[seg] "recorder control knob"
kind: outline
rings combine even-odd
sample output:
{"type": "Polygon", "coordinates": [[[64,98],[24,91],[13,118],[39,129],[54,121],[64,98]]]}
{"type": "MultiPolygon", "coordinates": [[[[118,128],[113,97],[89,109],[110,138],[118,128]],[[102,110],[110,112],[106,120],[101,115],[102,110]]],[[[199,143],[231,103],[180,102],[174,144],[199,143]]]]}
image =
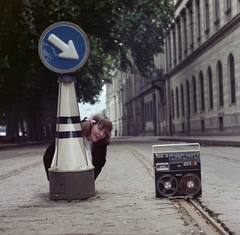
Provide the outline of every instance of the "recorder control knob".
{"type": "Polygon", "coordinates": [[[186,155],[182,155],[182,159],[185,160],[186,159],[186,155]]]}
{"type": "Polygon", "coordinates": [[[170,160],[174,160],[175,158],[174,154],[173,156],[172,154],[170,157],[170,160]]]}
{"type": "Polygon", "coordinates": [[[197,159],[197,155],[195,153],[193,156],[194,161],[195,160],[197,159]]]}

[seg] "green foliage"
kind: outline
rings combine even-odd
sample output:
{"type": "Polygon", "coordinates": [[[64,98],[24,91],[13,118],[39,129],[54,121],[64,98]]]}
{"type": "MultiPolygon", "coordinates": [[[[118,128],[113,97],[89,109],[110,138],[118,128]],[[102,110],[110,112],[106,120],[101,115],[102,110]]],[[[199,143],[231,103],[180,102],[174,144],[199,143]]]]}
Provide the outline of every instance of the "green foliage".
{"type": "Polygon", "coordinates": [[[163,51],[164,31],[168,26],[173,15],[173,8],[170,1],[162,0],[155,1],[149,0],[88,0],[84,1],[74,0],[0,0],[0,124],[7,124],[7,135],[17,135],[19,123],[23,129],[23,122],[28,131],[28,139],[33,140],[44,139],[44,126],[51,124],[53,131],[55,126],[58,86],[57,75],[44,67],[39,58],[37,48],[39,39],[44,29],[55,22],[68,21],[78,24],[88,36],[90,43],[90,56],[85,66],[75,74],[77,78],[76,89],[79,102],[88,102],[92,104],[96,102],[104,83],[110,81],[110,72],[115,68],[124,70],[129,66],[139,71],[144,75],[153,67],[153,55],[163,51]]]}
{"type": "Polygon", "coordinates": [[[83,21],[79,21],[79,25],[84,29],[87,34],[92,35],[98,39],[98,44],[102,51],[111,57],[111,62],[120,69],[125,70],[128,66],[135,67],[144,76],[148,70],[153,68],[153,56],[163,51],[164,39],[165,35],[164,31],[169,25],[173,16],[173,7],[170,1],[161,0],[157,1],[145,0],[134,1],[118,0],[114,1],[106,0],[104,1],[89,1],[81,6],[78,12],[80,18],[86,19],[83,21]]]}

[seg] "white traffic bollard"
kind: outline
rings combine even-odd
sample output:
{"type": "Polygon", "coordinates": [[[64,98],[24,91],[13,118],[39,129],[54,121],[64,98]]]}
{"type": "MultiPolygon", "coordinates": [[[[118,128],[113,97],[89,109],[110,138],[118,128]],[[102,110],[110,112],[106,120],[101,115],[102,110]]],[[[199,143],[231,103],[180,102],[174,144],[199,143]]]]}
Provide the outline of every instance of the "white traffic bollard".
{"type": "Polygon", "coordinates": [[[96,195],[95,194],[94,167],[85,149],[81,127],[80,116],[76,96],[75,85],[76,79],[73,74],[61,74],[58,80],[59,84],[57,119],[55,151],[51,167],[49,170],[49,177],[50,199],[78,199],[91,197],[96,195]]]}

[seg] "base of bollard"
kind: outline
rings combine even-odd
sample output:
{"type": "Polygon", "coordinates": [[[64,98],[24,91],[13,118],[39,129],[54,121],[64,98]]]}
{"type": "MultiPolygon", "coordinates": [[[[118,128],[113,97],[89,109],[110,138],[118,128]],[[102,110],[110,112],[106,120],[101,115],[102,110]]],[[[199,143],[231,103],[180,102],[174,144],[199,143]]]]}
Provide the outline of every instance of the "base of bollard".
{"type": "Polygon", "coordinates": [[[49,169],[49,183],[50,195],[50,199],[59,200],[68,199],[66,200],[75,199],[83,199],[95,196],[96,194],[95,190],[94,169],[92,170],[83,171],[71,172],[67,172],[53,171],[49,169]]]}

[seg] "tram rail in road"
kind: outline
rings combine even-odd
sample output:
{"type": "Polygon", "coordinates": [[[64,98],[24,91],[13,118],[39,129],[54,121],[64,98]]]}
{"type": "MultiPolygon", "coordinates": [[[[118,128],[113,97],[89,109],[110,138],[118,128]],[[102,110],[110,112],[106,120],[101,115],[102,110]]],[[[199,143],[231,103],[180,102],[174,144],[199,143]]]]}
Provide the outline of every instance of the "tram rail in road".
{"type": "MultiPolygon", "coordinates": [[[[230,230],[229,228],[225,227],[222,226],[220,221],[216,221],[206,212],[206,208],[204,209],[200,206],[197,200],[197,198],[186,196],[187,197],[169,197],[170,200],[178,207],[179,213],[183,214],[188,215],[196,222],[203,232],[205,234],[209,235],[218,234],[222,235],[233,234],[230,230]]],[[[142,162],[144,166],[147,170],[153,179],[154,177],[154,168],[152,163],[151,163],[146,159],[139,153],[134,149],[128,146],[123,145],[123,147],[134,155],[138,160],[142,162]]]]}
{"type": "Polygon", "coordinates": [[[35,167],[43,164],[42,161],[38,161],[32,164],[21,167],[20,169],[14,170],[5,174],[1,175],[0,176],[0,180],[1,180],[5,179],[14,175],[16,175],[22,172],[35,167]]]}

